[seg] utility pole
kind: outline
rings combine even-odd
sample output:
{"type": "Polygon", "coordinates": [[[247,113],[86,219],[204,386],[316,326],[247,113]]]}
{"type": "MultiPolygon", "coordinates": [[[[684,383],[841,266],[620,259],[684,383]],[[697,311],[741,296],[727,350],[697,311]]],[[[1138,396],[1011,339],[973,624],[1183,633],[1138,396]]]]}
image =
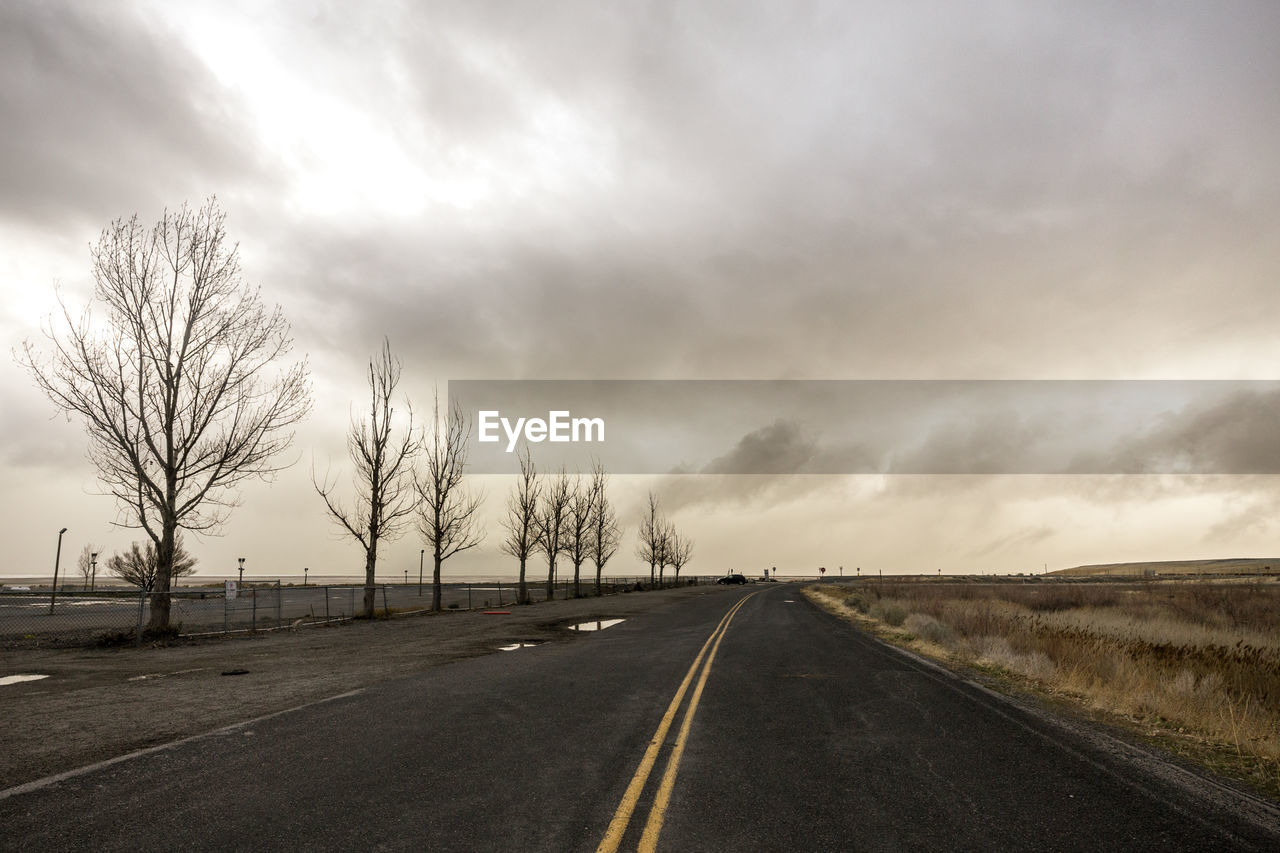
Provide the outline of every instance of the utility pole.
{"type": "Polygon", "coordinates": [[[61,543],[63,535],[68,531],[65,527],[59,531],[55,559],[55,570],[53,580],[53,584],[50,607],[50,615],[54,614],[54,607],[56,600],[61,543]]]}

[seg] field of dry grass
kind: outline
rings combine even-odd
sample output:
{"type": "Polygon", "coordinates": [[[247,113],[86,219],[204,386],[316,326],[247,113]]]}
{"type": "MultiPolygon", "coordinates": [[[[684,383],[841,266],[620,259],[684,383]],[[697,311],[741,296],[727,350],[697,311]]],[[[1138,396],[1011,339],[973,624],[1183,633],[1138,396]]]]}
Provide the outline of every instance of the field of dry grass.
{"type": "Polygon", "coordinates": [[[1275,795],[1280,791],[1280,583],[1149,582],[1073,583],[877,582],[869,579],[853,585],[820,584],[810,588],[811,596],[929,655],[1002,673],[1136,724],[1176,751],[1238,776],[1275,795]]]}

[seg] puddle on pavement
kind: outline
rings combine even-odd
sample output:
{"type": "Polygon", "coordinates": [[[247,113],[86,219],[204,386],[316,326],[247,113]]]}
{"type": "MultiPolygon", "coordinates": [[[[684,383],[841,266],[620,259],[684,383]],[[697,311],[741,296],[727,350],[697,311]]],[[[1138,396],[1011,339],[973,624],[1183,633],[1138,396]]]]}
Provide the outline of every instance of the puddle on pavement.
{"type": "Polygon", "coordinates": [[[569,630],[582,631],[598,631],[622,623],[626,619],[612,619],[608,620],[602,620],[580,623],[576,625],[569,626],[569,630]]]}
{"type": "Polygon", "coordinates": [[[43,674],[19,674],[8,676],[0,677],[0,686],[5,686],[24,682],[44,679],[50,676],[43,674]]]}
{"type": "Polygon", "coordinates": [[[541,644],[536,642],[523,642],[519,643],[515,643],[497,647],[504,651],[511,651],[526,648],[534,647],[541,644]]]}

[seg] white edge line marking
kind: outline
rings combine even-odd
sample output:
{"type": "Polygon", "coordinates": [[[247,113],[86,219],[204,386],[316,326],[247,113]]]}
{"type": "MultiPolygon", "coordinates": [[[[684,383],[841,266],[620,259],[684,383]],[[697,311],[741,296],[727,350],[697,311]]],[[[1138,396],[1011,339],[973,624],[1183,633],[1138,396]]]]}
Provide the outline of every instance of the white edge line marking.
{"type": "Polygon", "coordinates": [[[318,705],[354,696],[363,692],[364,687],[355,690],[317,700],[247,720],[231,724],[211,731],[189,736],[167,743],[131,752],[102,761],[49,776],[0,791],[0,801],[38,790],[69,779],[94,772],[112,765],[150,754],[184,745],[191,742],[224,734],[280,716],[318,705]]]}

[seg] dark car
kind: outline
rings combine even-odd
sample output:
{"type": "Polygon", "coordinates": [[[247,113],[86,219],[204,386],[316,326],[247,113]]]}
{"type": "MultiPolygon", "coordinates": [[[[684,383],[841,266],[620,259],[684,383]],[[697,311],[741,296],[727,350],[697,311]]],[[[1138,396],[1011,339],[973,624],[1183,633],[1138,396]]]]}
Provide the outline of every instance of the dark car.
{"type": "Polygon", "coordinates": [[[747,577],[739,573],[732,573],[717,579],[717,584],[727,585],[746,584],[748,583],[747,577]]]}

